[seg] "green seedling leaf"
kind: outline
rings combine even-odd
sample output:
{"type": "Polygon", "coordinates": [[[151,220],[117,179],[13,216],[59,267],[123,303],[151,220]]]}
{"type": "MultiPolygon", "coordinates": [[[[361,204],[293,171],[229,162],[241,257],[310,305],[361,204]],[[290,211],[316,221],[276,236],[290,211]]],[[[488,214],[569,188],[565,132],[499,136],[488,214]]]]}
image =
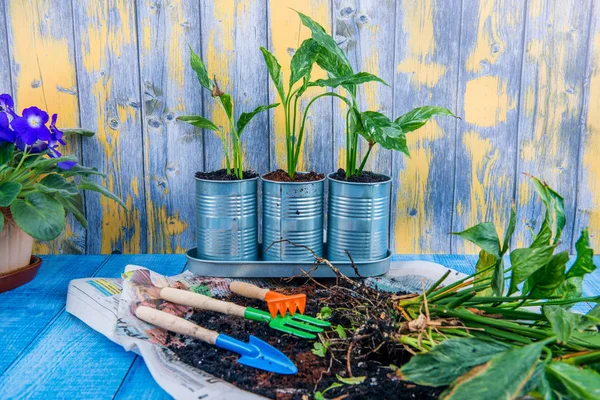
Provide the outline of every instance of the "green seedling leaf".
{"type": "Polygon", "coordinates": [[[315,392],[314,395],[314,399],[317,400],[325,400],[325,398],[322,392],[315,392]]]}
{"type": "Polygon", "coordinates": [[[98,175],[103,177],[107,176],[99,171],[94,167],[86,167],[79,164],[75,164],[71,169],[67,170],[61,170],[60,173],[63,177],[67,178],[75,176],[83,176],[88,177],[94,175],[98,175]]]}
{"type": "Polygon", "coordinates": [[[394,123],[402,132],[406,133],[417,130],[426,124],[432,117],[437,115],[446,116],[455,116],[451,111],[446,108],[437,106],[423,106],[414,109],[396,119],[394,123]]]}
{"type": "Polygon", "coordinates": [[[313,64],[315,63],[318,56],[320,47],[314,39],[308,39],[304,40],[293,56],[290,63],[290,68],[291,74],[289,84],[289,90],[291,91],[294,84],[305,77],[307,82],[310,78],[313,64]]]}
{"type": "Polygon", "coordinates": [[[192,125],[203,129],[207,129],[219,132],[219,128],[211,121],[203,117],[199,116],[181,116],[176,119],[178,120],[186,122],[192,125]]]}
{"type": "Polygon", "coordinates": [[[116,202],[120,205],[126,210],[126,204],[118,197],[105,187],[84,178],[82,178],[80,183],[77,187],[81,190],[89,190],[97,192],[106,197],[116,202]]]}
{"type": "Polygon", "coordinates": [[[49,194],[56,194],[62,197],[68,197],[75,196],[79,194],[79,190],[75,184],[66,180],[63,176],[56,174],[50,174],[45,177],[38,183],[34,185],[35,189],[41,192],[49,194]]]}
{"type": "Polygon", "coordinates": [[[283,76],[281,66],[273,54],[263,47],[259,48],[263,54],[263,57],[271,78],[273,82],[280,97],[282,103],[285,107],[286,96],[285,95],[283,80],[283,76]]]}
{"type": "Polygon", "coordinates": [[[62,131],[63,133],[63,137],[67,137],[73,135],[77,135],[85,137],[93,137],[95,134],[95,132],[79,128],[72,128],[64,129],[63,127],[62,131]]]}
{"type": "Polygon", "coordinates": [[[522,389],[534,374],[538,359],[541,354],[543,343],[536,343],[519,348],[513,348],[496,355],[483,365],[474,368],[460,377],[442,394],[441,398],[446,400],[469,399],[503,400],[518,398],[522,389]]]}
{"type": "Polygon", "coordinates": [[[555,249],[555,245],[553,245],[540,247],[519,249],[514,250],[510,255],[512,271],[508,294],[511,295],[517,291],[517,285],[529,278],[534,273],[548,263],[555,249]]]}
{"type": "Polygon", "coordinates": [[[508,225],[507,225],[505,233],[502,247],[501,252],[501,256],[505,254],[508,250],[510,245],[510,241],[514,233],[516,226],[516,205],[513,203],[511,207],[511,211],[508,225]]]}
{"type": "Polygon", "coordinates": [[[278,103],[273,104],[260,106],[251,112],[247,113],[242,113],[239,118],[237,122],[237,132],[238,136],[240,136],[248,123],[258,114],[269,109],[277,107],[280,104],[278,103]]]}
{"type": "Polygon", "coordinates": [[[364,382],[367,376],[351,377],[344,378],[337,374],[336,373],[336,378],[341,382],[348,385],[355,385],[360,384],[364,382]]]}
{"type": "Polygon", "coordinates": [[[339,86],[350,85],[355,85],[370,82],[378,82],[382,83],[387,86],[389,86],[384,80],[372,74],[365,72],[360,72],[355,74],[332,78],[326,79],[320,79],[312,83],[315,85],[322,87],[330,87],[335,88],[339,86]]]}
{"type": "MultiPolygon", "coordinates": [[[[530,289],[532,288],[531,295],[537,297],[547,297],[552,296],[561,285],[564,282],[566,266],[569,260],[569,255],[567,251],[563,251],[552,256],[546,265],[535,272],[528,280],[530,289]]],[[[523,293],[527,293],[525,289],[523,293]]]]}
{"type": "Polygon", "coordinates": [[[561,362],[552,362],[546,366],[546,373],[561,383],[569,397],[575,399],[581,399],[592,400],[600,398],[600,373],[586,368],[580,368],[561,362]]]}
{"type": "Polygon", "coordinates": [[[467,229],[461,232],[452,233],[458,236],[473,243],[488,253],[498,257],[500,256],[500,242],[495,228],[493,224],[488,222],[484,222],[467,229]]]}
{"type": "Polygon", "coordinates": [[[549,305],[543,307],[543,312],[550,323],[553,331],[558,337],[559,342],[563,343],[567,343],[573,333],[578,326],[581,316],[577,315],[566,310],[561,307],[549,305]]]}
{"type": "Polygon", "coordinates": [[[189,290],[195,293],[201,294],[208,297],[213,297],[212,291],[211,290],[209,286],[205,285],[192,285],[189,290]]]}
{"type": "Polygon", "coordinates": [[[350,63],[341,48],[337,44],[335,40],[328,34],[323,27],[311,18],[299,12],[297,12],[301,20],[302,24],[311,30],[312,37],[322,48],[320,51],[321,55],[326,54],[326,66],[325,70],[336,77],[339,77],[352,74],[352,69],[350,63]]]}
{"type": "Polygon", "coordinates": [[[59,236],[65,226],[65,210],[57,200],[47,194],[38,192],[33,192],[23,198],[18,198],[14,200],[10,206],[11,213],[14,220],[21,229],[34,238],[43,241],[47,241],[52,240],[59,236]]]}
{"type": "Polygon", "coordinates": [[[462,375],[479,365],[486,363],[493,357],[507,350],[509,346],[501,343],[472,338],[458,338],[445,340],[428,352],[414,356],[400,369],[402,378],[421,385],[438,387],[449,385],[462,375]]]}
{"type": "Polygon", "coordinates": [[[313,349],[311,349],[311,352],[317,356],[322,358],[326,356],[327,350],[329,346],[329,342],[325,342],[325,344],[324,344],[320,342],[315,342],[313,345],[313,349]]]}
{"type": "Polygon", "coordinates": [[[596,270],[596,266],[593,260],[594,252],[592,248],[590,248],[589,241],[589,233],[586,227],[582,232],[580,237],[576,243],[575,248],[576,246],[577,257],[575,262],[569,270],[567,274],[567,278],[578,277],[582,277],[596,270]]]}
{"type": "Polygon", "coordinates": [[[14,152],[15,146],[13,143],[5,142],[1,142],[0,145],[0,165],[6,164],[12,159],[14,152]]]}
{"type": "Polygon", "coordinates": [[[226,93],[222,93],[222,94],[218,96],[220,102],[229,120],[233,120],[233,101],[230,95],[226,93]]]}
{"type": "Polygon", "coordinates": [[[343,327],[344,326],[338,325],[336,327],[336,331],[339,337],[343,339],[346,339],[347,337],[347,335],[343,327]]]}
{"type": "Polygon", "coordinates": [[[202,86],[208,90],[212,91],[214,84],[209,77],[205,66],[202,60],[190,47],[190,63],[192,68],[196,73],[199,81],[202,86]]]}
{"type": "Polygon", "coordinates": [[[55,198],[63,207],[66,211],[71,213],[86,230],[88,226],[87,218],[86,220],[83,209],[83,200],[79,192],[77,195],[64,198],[60,196],[55,196],[55,198]]]}
{"type": "Polygon", "coordinates": [[[0,207],[7,207],[14,201],[21,190],[22,186],[20,183],[14,182],[5,182],[0,185],[0,207]]]}
{"type": "Polygon", "coordinates": [[[558,243],[563,229],[566,223],[566,219],[564,205],[564,199],[544,182],[540,181],[538,178],[528,175],[533,184],[536,191],[541,198],[546,207],[545,221],[551,230],[554,230],[554,239],[553,243],[558,243]]]}
{"type": "Polygon", "coordinates": [[[328,307],[322,307],[319,313],[318,312],[316,317],[319,319],[326,320],[330,318],[332,314],[332,309],[328,307]]]}
{"type": "MultiPolygon", "coordinates": [[[[498,257],[483,250],[481,250],[479,254],[479,258],[476,265],[476,274],[474,285],[477,285],[487,278],[492,278],[495,272],[495,268],[491,268],[499,264],[499,259],[498,257]]],[[[503,289],[503,281],[502,283],[502,291],[496,292],[491,286],[477,293],[482,296],[489,296],[494,293],[498,296],[502,295],[503,289]]],[[[501,274],[501,275],[503,279],[503,274],[501,274]]]]}
{"type": "Polygon", "coordinates": [[[410,157],[405,136],[401,130],[393,126],[392,122],[384,115],[380,113],[372,111],[364,111],[360,116],[363,129],[361,133],[368,142],[380,144],[383,148],[401,151],[410,157]]]}

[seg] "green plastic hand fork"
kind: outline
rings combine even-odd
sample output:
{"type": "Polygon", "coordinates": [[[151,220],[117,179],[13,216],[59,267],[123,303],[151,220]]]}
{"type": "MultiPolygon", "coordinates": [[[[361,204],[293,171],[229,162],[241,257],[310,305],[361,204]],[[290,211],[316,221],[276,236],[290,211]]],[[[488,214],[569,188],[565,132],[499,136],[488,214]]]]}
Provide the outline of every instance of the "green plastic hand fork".
{"type": "Polygon", "coordinates": [[[252,320],[268,323],[271,328],[291,334],[304,339],[316,339],[316,333],[322,332],[324,328],[331,326],[329,322],[310,317],[300,314],[290,315],[288,312],[284,318],[279,315],[273,319],[268,312],[249,307],[245,307],[232,303],[212,298],[201,294],[179,289],[171,288],[164,288],[159,292],[162,299],[178,304],[206,310],[219,312],[224,314],[237,316],[252,320]]]}

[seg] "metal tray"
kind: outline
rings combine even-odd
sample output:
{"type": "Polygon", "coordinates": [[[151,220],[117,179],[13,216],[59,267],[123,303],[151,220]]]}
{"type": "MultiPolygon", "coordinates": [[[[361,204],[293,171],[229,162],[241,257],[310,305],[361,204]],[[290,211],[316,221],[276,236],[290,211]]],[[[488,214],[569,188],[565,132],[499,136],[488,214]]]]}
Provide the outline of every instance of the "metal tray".
{"type": "MultiPolygon", "coordinates": [[[[326,264],[314,269],[314,261],[223,261],[205,260],[196,258],[196,247],[186,251],[187,266],[190,271],[199,275],[213,277],[246,278],[284,278],[304,275],[302,270],[316,278],[334,278],[335,274],[326,264]]],[[[354,263],[362,277],[371,277],[385,274],[390,268],[391,253],[388,249],[386,258],[375,261],[358,261],[354,263]]],[[[338,261],[332,264],[339,269],[343,274],[349,277],[358,277],[349,261],[345,262],[338,261]]]]}

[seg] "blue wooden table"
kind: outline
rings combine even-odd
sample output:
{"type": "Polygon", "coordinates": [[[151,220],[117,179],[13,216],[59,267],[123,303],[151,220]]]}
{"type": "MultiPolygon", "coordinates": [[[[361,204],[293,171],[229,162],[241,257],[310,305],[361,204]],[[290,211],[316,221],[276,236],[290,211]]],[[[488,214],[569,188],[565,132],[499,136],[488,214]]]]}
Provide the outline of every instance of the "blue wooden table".
{"type": "MultiPolygon", "coordinates": [[[[173,275],[182,272],[185,267],[185,257],[181,255],[116,255],[80,256],[66,255],[62,256],[45,256],[43,265],[38,275],[31,283],[7,293],[0,294],[0,399],[19,398],[69,398],[108,399],[113,398],[160,399],[169,397],[154,381],[141,358],[113,343],[65,311],[65,303],[68,284],[71,279],[87,277],[118,277],[127,264],[143,265],[162,274],[173,275]]],[[[464,273],[473,272],[476,257],[457,255],[420,255],[416,256],[394,256],[395,261],[420,259],[436,262],[464,273]]],[[[592,279],[587,279],[584,295],[600,294],[600,272],[596,271],[592,279]]],[[[596,257],[596,265],[600,264],[600,257],[596,257]]]]}

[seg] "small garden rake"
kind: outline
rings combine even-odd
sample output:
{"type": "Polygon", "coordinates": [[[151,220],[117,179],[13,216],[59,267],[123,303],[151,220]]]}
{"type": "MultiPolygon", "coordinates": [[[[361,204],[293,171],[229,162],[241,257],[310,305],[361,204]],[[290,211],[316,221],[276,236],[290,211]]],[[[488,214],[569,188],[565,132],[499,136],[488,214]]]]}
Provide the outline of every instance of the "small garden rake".
{"type": "Polygon", "coordinates": [[[306,303],[306,294],[285,295],[268,289],[263,288],[247,283],[239,281],[230,282],[230,290],[234,293],[238,294],[244,297],[256,299],[265,301],[272,317],[275,318],[278,313],[284,318],[288,311],[293,316],[297,309],[302,314],[304,314],[306,303]]]}
{"type": "Polygon", "coordinates": [[[305,339],[316,339],[316,333],[323,332],[323,328],[331,326],[329,322],[298,314],[293,316],[289,314],[272,318],[268,312],[249,307],[242,306],[229,302],[216,299],[197,293],[189,291],[167,287],[160,290],[160,295],[162,299],[178,304],[200,309],[219,312],[224,314],[237,316],[252,320],[263,322],[267,322],[271,328],[305,339]]]}

